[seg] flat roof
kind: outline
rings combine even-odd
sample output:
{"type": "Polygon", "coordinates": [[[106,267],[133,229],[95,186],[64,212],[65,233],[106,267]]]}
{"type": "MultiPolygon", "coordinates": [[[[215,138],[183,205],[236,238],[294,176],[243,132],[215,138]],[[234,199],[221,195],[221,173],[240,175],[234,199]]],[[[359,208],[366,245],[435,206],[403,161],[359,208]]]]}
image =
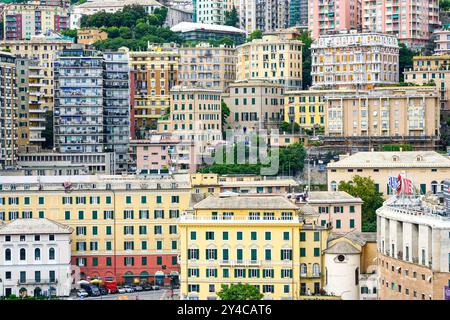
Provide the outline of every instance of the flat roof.
{"type": "Polygon", "coordinates": [[[307,202],[310,203],[336,202],[358,202],[362,203],[363,202],[360,198],[356,197],[353,196],[344,191],[309,191],[308,193],[308,197],[307,202]]]}
{"type": "Polygon", "coordinates": [[[245,31],[237,28],[236,27],[220,25],[206,24],[190,22],[180,22],[180,23],[172,27],[171,26],[171,31],[176,32],[187,32],[199,30],[215,31],[220,32],[240,33],[244,35],[245,35],[245,31]]]}
{"type": "Polygon", "coordinates": [[[263,209],[272,210],[281,210],[285,209],[294,210],[298,209],[296,205],[289,201],[286,197],[282,196],[256,195],[252,196],[246,195],[232,195],[228,196],[211,196],[201,201],[194,206],[194,209],[248,209],[265,210],[263,209]]]}
{"type": "Polygon", "coordinates": [[[17,234],[70,234],[74,231],[71,227],[55,222],[55,221],[43,218],[44,219],[18,219],[11,221],[13,222],[5,223],[0,225],[0,234],[16,235],[17,234]]]}

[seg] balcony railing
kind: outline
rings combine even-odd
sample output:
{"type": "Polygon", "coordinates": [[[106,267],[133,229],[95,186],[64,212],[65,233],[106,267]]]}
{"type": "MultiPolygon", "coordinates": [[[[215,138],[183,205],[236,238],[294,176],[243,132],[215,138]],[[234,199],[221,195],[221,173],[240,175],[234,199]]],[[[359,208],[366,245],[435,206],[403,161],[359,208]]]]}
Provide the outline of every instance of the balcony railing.
{"type": "Polygon", "coordinates": [[[240,266],[260,266],[262,262],[261,260],[220,260],[219,263],[219,265],[240,266]]]}
{"type": "Polygon", "coordinates": [[[57,284],[59,280],[55,279],[20,279],[17,281],[17,285],[44,285],[57,284]]]}

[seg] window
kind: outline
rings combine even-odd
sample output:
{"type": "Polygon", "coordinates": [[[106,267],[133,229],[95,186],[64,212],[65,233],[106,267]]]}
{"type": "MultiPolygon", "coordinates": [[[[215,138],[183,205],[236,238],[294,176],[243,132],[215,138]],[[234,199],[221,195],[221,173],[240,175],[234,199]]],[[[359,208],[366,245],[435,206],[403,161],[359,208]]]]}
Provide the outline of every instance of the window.
{"type": "Polygon", "coordinates": [[[315,257],[319,257],[320,255],[320,248],[314,248],[314,255],[315,257]]]}
{"type": "Polygon", "coordinates": [[[242,240],[243,239],[243,235],[241,231],[238,231],[237,234],[237,240],[242,240]]]}
{"type": "Polygon", "coordinates": [[[251,234],[251,240],[253,241],[257,240],[257,232],[252,231],[251,234]]]}
{"type": "Polygon", "coordinates": [[[355,228],[355,220],[354,219],[350,219],[350,228],[355,228]]]}
{"type": "Polygon", "coordinates": [[[283,232],[283,240],[287,241],[288,240],[290,239],[290,233],[288,232],[283,232]]]}
{"type": "Polygon", "coordinates": [[[229,233],[226,231],[225,230],[222,234],[222,239],[224,240],[228,240],[229,238],[229,233]]]}
{"type": "Polygon", "coordinates": [[[41,260],[41,252],[40,248],[36,248],[34,254],[34,259],[37,260],[41,260]]]}
{"type": "Polygon", "coordinates": [[[292,260],[292,249],[281,249],[281,260],[292,260]]]}
{"type": "Polygon", "coordinates": [[[21,247],[19,255],[20,256],[20,260],[22,261],[26,260],[26,251],[23,247],[22,249],[21,247]]]}
{"type": "Polygon", "coordinates": [[[10,250],[9,248],[5,250],[5,261],[11,261],[11,248],[10,250]]]}
{"type": "Polygon", "coordinates": [[[197,236],[196,238],[196,232],[195,231],[191,231],[190,236],[191,240],[196,240],[197,236]]]}
{"type": "Polygon", "coordinates": [[[49,248],[49,260],[55,260],[55,249],[53,248],[49,248]]]}
{"type": "Polygon", "coordinates": [[[305,257],[306,255],[306,248],[300,248],[300,257],[305,257]]]}
{"type": "Polygon", "coordinates": [[[206,233],[206,240],[214,240],[214,232],[208,231],[206,233]]]}
{"type": "Polygon", "coordinates": [[[342,220],[338,219],[336,221],[336,229],[340,229],[341,227],[341,221],[342,220]]]}
{"type": "Polygon", "coordinates": [[[316,242],[320,240],[320,233],[318,232],[314,232],[314,241],[316,242]]]}
{"type": "Polygon", "coordinates": [[[300,232],[300,241],[306,241],[306,233],[304,232],[300,232]]]}

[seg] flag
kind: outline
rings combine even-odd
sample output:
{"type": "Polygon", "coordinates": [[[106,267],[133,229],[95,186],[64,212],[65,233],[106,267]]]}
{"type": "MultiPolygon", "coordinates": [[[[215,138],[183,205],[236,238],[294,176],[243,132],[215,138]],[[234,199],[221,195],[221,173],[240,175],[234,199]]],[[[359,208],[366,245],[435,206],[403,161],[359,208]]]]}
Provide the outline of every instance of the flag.
{"type": "Polygon", "coordinates": [[[398,190],[400,184],[398,178],[394,176],[393,176],[389,177],[388,186],[389,184],[389,186],[392,191],[397,191],[397,188],[398,190]]]}
{"type": "Polygon", "coordinates": [[[400,174],[399,174],[397,178],[398,182],[397,194],[400,194],[402,189],[402,178],[400,174]]]}
{"type": "Polygon", "coordinates": [[[399,174],[397,179],[398,179],[399,186],[397,190],[397,191],[399,195],[401,191],[404,194],[412,194],[413,192],[413,185],[411,180],[403,177],[399,174]]]}

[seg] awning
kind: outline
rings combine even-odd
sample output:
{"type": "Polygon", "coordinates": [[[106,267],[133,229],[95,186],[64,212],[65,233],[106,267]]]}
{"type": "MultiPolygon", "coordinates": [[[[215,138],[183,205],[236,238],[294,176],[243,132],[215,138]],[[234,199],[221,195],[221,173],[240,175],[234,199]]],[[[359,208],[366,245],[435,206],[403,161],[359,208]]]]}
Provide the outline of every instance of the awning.
{"type": "Polygon", "coordinates": [[[81,280],[76,283],[80,285],[85,284],[90,284],[90,282],[85,280],[81,280]]]}
{"type": "Polygon", "coordinates": [[[179,276],[179,272],[175,271],[171,271],[170,274],[171,275],[175,276],[179,276]]]}
{"type": "Polygon", "coordinates": [[[89,282],[93,284],[98,284],[104,282],[102,280],[98,279],[94,279],[89,282]]]}
{"type": "Polygon", "coordinates": [[[160,271],[157,271],[155,274],[155,276],[164,276],[164,272],[160,271]]]}

